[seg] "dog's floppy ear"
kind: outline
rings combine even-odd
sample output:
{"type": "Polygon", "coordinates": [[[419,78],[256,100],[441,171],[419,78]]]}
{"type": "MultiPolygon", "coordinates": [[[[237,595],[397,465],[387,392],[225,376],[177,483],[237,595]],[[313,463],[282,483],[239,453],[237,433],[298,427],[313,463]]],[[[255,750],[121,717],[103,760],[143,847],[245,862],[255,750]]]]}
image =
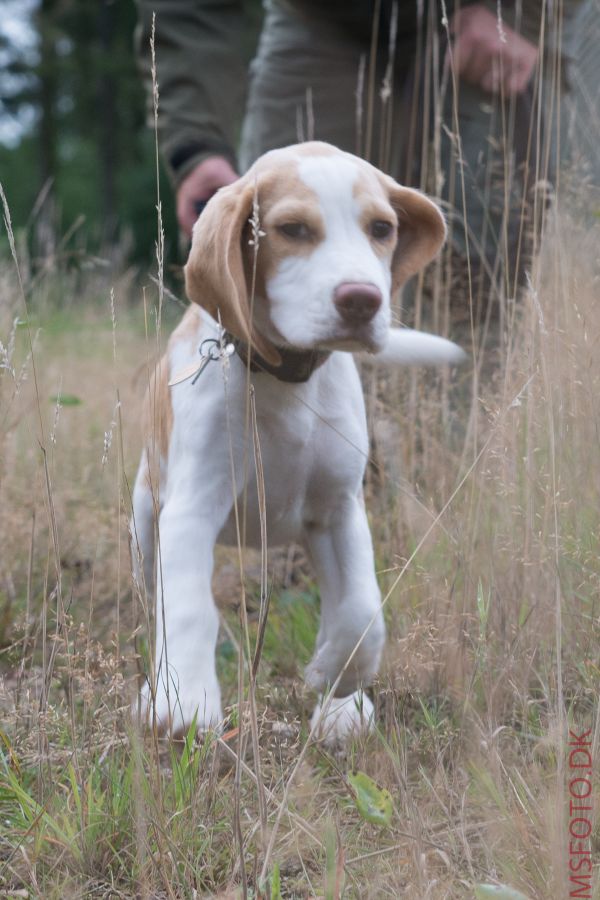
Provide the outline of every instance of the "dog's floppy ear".
{"type": "Polygon", "coordinates": [[[442,213],[436,204],[420,191],[401,186],[388,176],[384,176],[385,187],[388,193],[389,199],[398,219],[398,239],[392,262],[392,291],[394,292],[435,257],[443,244],[446,236],[446,226],[442,213]]]}
{"type": "Polygon", "coordinates": [[[255,181],[242,178],[228,186],[222,188],[211,198],[194,226],[190,254],[185,269],[186,292],[189,299],[207,310],[211,316],[220,321],[225,329],[251,346],[267,361],[276,365],[280,363],[281,359],[274,346],[254,329],[251,317],[248,277],[245,270],[242,241],[248,239],[249,231],[246,226],[252,214],[256,185],[255,181]]]}

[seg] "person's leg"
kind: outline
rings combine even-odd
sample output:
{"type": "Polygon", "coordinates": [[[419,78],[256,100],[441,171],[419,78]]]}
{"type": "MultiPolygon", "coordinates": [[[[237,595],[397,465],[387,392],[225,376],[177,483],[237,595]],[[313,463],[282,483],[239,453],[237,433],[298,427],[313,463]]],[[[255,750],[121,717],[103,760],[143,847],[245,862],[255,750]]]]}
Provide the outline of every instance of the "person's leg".
{"type": "Polygon", "coordinates": [[[446,176],[442,195],[448,204],[451,245],[457,260],[470,269],[465,286],[470,292],[478,317],[485,316],[489,302],[497,303],[502,312],[502,298],[514,298],[530,260],[532,240],[531,202],[534,184],[542,177],[552,177],[550,172],[541,173],[536,152],[543,142],[538,133],[542,118],[537,116],[533,86],[523,94],[507,98],[491,95],[471,85],[460,83],[455,94],[450,84],[445,101],[441,138],[441,167],[446,176]]]}
{"type": "Polygon", "coordinates": [[[268,150],[311,139],[327,141],[353,153],[356,148],[356,92],[362,48],[356,41],[345,41],[329,28],[320,30],[309,21],[297,17],[276,5],[268,6],[256,58],[251,65],[249,93],[241,140],[240,163],[242,171],[246,170],[256,158],[268,150]]]}
{"type": "Polygon", "coordinates": [[[495,332],[503,331],[507,308],[524,282],[546,201],[535,185],[554,180],[555,156],[549,128],[544,128],[547,117],[547,98],[541,98],[535,82],[524,93],[509,98],[487,93],[462,81],[454,82],[446,63],[448,33],[440,25],[436,2],[425,4],[424,20],[416,24],[414,65],[403,87],[401,120],[406,129],[396,177],[443,200],[450,233],[442,264],[427,273],[424,299],[421,285],[410,284],[403,300],[408,314],[412,306],[434,321],[427,323],[436,327],[463,319],[470,331],[471,317],[476,327],[483,325],[488,317],[496,318],[495,332]],[[449,310],[438,309],[439,297],[450,297],[449,310]]]}
{"type": "Polygon", "coordinates": [[[412,46],[405,47],[405,12],[394,25],[383,11],[377,24],[367,17],[363,22],[349,23],[347,13],[328,17],[322,9],[302,17],[276,3],[268,5],[257,55],[251,66],[247,109],[241,137],[240,162],[242,170],[247,169],[258,156],[270,149],[305,140],[321,140],[368,159],[383,170],[393,171],[393,158],[404,132],[397,115],[399,93],[396,89],[400,71],[406,71],[412,46]],[[396,31],[397,39],[390,49],[390,28],[396,31]]]}

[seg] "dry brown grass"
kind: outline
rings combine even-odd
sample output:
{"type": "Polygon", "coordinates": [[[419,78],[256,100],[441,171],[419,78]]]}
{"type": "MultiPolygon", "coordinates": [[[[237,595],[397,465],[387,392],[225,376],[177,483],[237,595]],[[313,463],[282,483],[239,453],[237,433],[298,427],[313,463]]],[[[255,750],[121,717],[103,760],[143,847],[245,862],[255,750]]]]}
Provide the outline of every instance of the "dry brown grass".
{"type": "MultiPolygon", "coordinates": [[[[598,197],[563,185],[560,204],[547,223],[544,242],[516,317],[505,316],[496,355],[476,353],[474,369],[454,374],[363,372],[373,443],[366,488],[389,632],[385,659],[374,693],[378,728],[336,757],[306,739],[313,700],[300,679],[316,633],[317,605],[312,575],[297,547],[271,555],[273,597],[253,704],[248,702],[248,671],[238,668],[237,649],[257,639],[261,562],[247,560],[242,595],[236,555],[219,554],[215,585],[224,613],[217,661],[231,720],[224,736],[175,747],[138,732],[129,715],[140,672],[150,666],[148,609],[130,584],[127,539],[129,489],[137,461],[139,408],[147,376],[171,317],[162,284],[162,222],[158,213],[158,290],[149,282],[143,298],[131,280],[49,270],[33,278],[19,249],[23,292],[9,258],[0,275],[0,626],[2,684],[0,692],[0,889],[6,896],[190,898],[202,896],[408,898],[416,900],[473,897],[477,883],[506,884],[534,900],[568,897],[567,727],[593,728],[593,757],[598,761],[600,476],[598,461],[600,341],[598,197]],[[364,820],[353,800],[346,775],[362,769],[393,796],[393,820],[385,828],[364,820]]],[[[443,263],[433,274],[433,320],[442,330],[453,302],[443,263]]],[[[417,318],[429,312],[417,295],[417,318]]]]}
{"type": "MultiPolygon", "coordinates": [[[[376,443],[367,488],[383,588],[391,589],[386,605],[389,634],[385,663],[374,692],[378,732],[355,743],[342,758],[310,746],[289,789],[269,868],[272,897],[278,869],[283,897],[338,897],[343,877],[346,897],[471,897],[476,882],[499,881],[541,900],[568,896],[565,749],[568,723],[594,729],[593,752],[598,759],[598,696],[600,469],[597,464],[600,310],[597,302],[599,226],[572,202],[552,216],[537,267],[500,365],[486,377],[471,411],[468,371],[454,388],[441,376],[364,373],[376,443]],[[385,829],[363,821],[352,800],[345,775],[357,767],[392,793],[395,816],[385,829]],[[432,528],[406,569],[404,562],[432,528]]],[[[147,358],[155,354],[155,339],[146,335],[140,295],[116,284],[116,329],[112,325],[108,285],[94,301],[83,296],[65,312],[31,294],[29,329],[41,328],[34,347],[38,385],[37,398],[29,361],[17,395],[11,371],[2,370],[0,519],[2,622],[2,889],[27,889],[33,897],[237,895],[242,878],[231,813],[238,794],[248,892],[255,891],[264,856],[253,755],[247,751],[237,787],[227,743],[213,739],[188,753],[138,736],[128,716],[138,670],[147,658],[144,618],[129,583],[126,518],[138,446],[137,422],[147,358]]],[[[298,680],[315,632],[314,588],[306,563],[287,555],[274,557],[275,596],[257,683],[257,723],[268,828],[272,827],[306,736],[312,700],[298,680]]],[[[239,715],[235,647],[240,642],[235,559],[226,558],[215,577],[225,604],[219,663],[233,725],[249,727],[248,708],[239,715]]],[[[4,274],[4,343],[15,315],[24,316],[13,276],[4,274]]],[[[258,564],[250,562],[246,589],[251,638],[256,633],[258,564]]],[[[16,375],[29,350],[25,328],[18,327],[11,363],[16,375]]],[[[53,290],[73,291],[67,276],[56,274],[53,290]]]]}

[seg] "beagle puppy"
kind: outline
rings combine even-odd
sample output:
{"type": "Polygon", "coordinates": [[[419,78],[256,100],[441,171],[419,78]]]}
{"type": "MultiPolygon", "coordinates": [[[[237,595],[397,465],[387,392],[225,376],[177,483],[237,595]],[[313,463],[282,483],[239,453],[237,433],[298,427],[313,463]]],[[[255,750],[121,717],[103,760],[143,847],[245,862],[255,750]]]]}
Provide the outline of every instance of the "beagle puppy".
{"type": "Polygon", "coordinates": [[[156,597],[156,667],[143,694],[143,705],[163,729],[182,734],[195,718],[199,731],[219,724],[223,717],[214,657],[220,621],[211,590],[214,543],[237,545],[242,533],[247,547],[295,542],[304,545],[316,573],[321,599],[321,619],[313,658],[306,670],[306,682],[319,693],[336,684],[335,697],[323,714],[320,731],[336,739],[370,723],[373,707],[362,691],[378,672],[385,632],[371,538],[361,488],[369,449],[363,393],[353,353],[366,352],[389,364],[454,364],[465,356],[457,346],[439,337],[390,327],[390,300],[402,285],[435,257],[445,238],[445,222],[437,206],[420,192],[400,185],[361,159],[323,143],[309,142],[265,153],[239,181],[218,191],[197,221],[185,273],[187,295],[192,302],[156,369],[147,397],[145,444],[134,488],[131,527],[134,575],[147,594],[156,597]],[[256,429],[249,426],[249,383],[252,387],[256,429]],[[257,434],[262,464],[257,478],[254,442],[257,434]]]}

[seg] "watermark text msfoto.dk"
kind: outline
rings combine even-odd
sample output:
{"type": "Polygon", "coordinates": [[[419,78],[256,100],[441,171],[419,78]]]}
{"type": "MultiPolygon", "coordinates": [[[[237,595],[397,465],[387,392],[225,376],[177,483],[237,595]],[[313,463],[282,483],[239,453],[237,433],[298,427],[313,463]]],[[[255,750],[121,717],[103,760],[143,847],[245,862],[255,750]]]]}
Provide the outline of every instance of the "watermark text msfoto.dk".
{"type": "Polygon", "coordinates": [[[592,867],[591,836],[593,828],[592,819],[592,775],[591,728],[578,734],[570,728],[569,733],[568,778],[569,798],[569,874],[570,898],[580,898],[584,900],[592,897],[592,867]]]}

